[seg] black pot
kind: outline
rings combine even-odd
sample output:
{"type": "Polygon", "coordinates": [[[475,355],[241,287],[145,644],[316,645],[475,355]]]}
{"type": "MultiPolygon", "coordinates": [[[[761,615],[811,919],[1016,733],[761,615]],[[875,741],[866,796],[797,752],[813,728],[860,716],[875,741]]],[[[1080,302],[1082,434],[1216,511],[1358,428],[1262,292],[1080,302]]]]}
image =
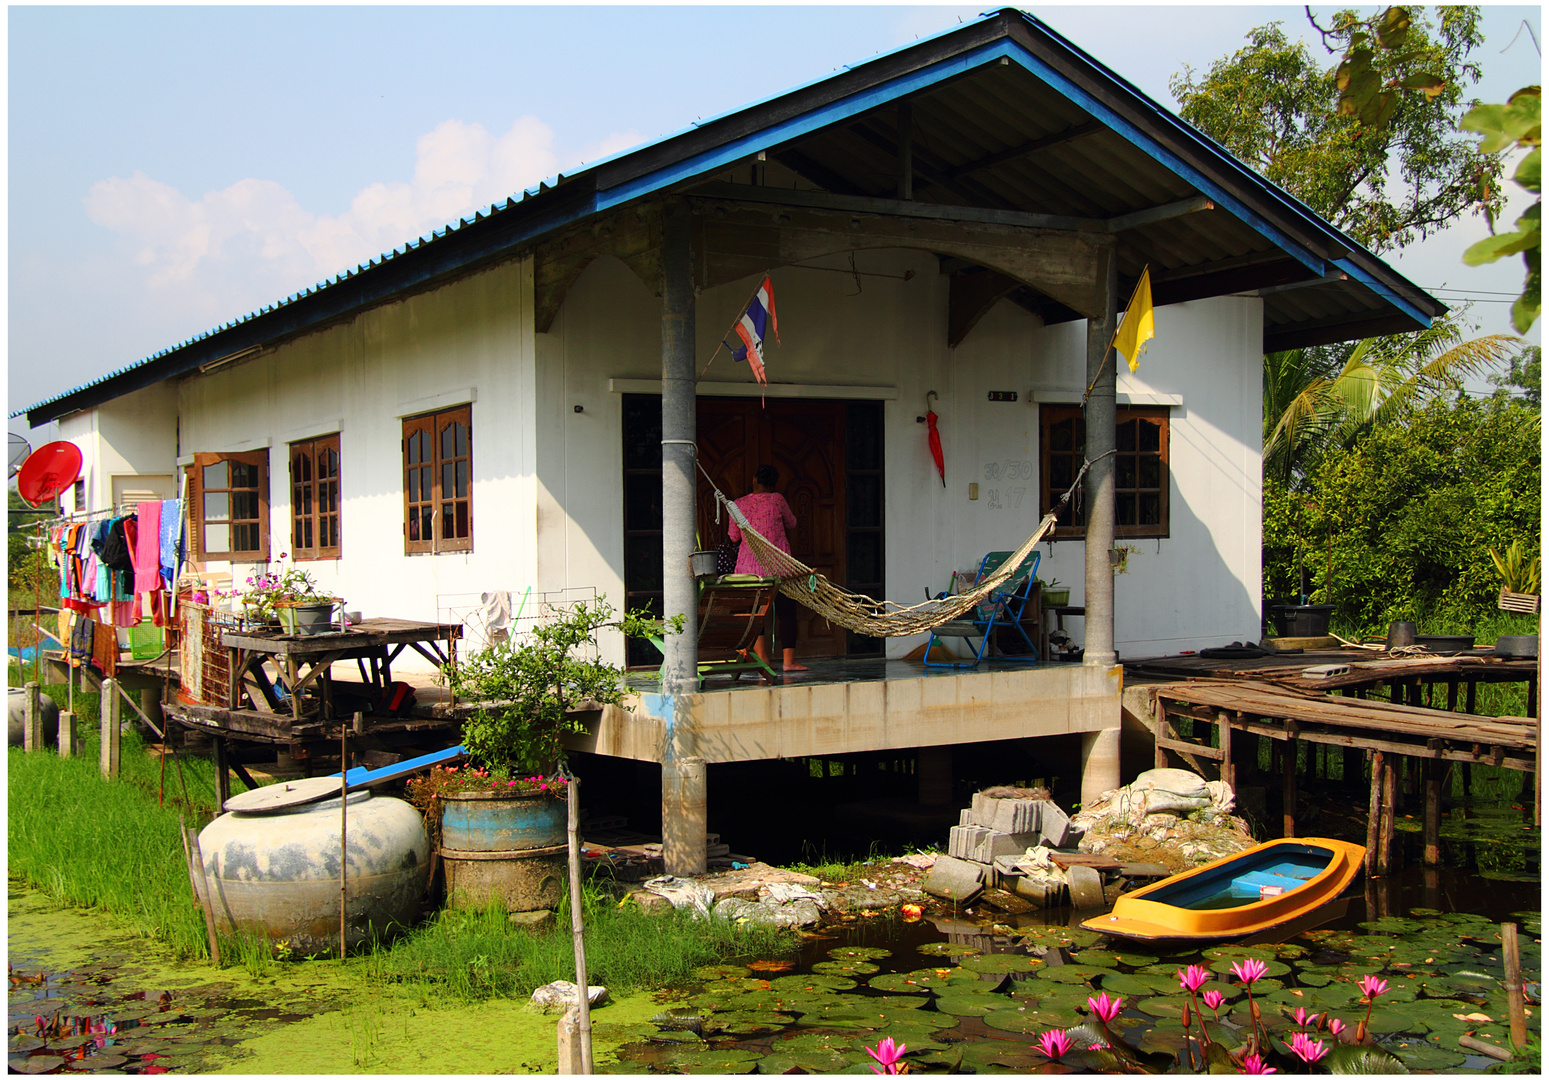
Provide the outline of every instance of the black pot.
{"type": "Polygon", "coordinates": [[[1320,605],[1274,605],[1271,609],[1271,617],[1279,637],[1319,637],[1328,635],[1330,617],[1335,605],[1324,604],[1320,605]]]}
{"type": "Polygon", "coordinates": [[[1455,655],[1473,648],[1475,641],[1474,636],[1456,635],[1418,635],[1415,640],[1416,644],[1426,647],[1429,651],[1438,655],[1455,655]]]}
{"type": "Polygon", "coordinates": [[[1503,635],[1498,638],[1495,647],[1495,655],[1509,659],[1535,659],[1538,655],[1538,635],[1503,635]]]}

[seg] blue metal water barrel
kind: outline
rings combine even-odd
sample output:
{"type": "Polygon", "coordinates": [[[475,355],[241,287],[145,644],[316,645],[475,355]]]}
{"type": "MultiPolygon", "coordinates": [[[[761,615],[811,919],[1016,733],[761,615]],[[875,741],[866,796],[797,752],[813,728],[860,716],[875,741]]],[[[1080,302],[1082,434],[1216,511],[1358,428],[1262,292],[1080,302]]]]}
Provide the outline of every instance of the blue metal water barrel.
{"type": "Polygon", "coordinates": [[[445,794],[441,827],[441,848],[461,852],[485,852],[518,851],[562,845],[566,842],[567,806],[565,801],[546,792],[531,794],[510,794],[491,792],[457,792],[445,794]]]}

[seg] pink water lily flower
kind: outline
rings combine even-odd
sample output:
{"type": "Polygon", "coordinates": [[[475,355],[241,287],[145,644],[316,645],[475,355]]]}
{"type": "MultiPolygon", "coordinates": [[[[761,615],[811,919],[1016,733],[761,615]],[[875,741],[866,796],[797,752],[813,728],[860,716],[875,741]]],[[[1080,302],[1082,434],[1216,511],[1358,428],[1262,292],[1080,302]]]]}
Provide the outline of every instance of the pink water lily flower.
{"type": "Polygon", "coordinates": [[[1267,1065],[1259,1055],[1253,1054],[1247,1056],[1242,1062],[1244,1074],[1259,1075],[1265,1075],[1277,1073],[1276,1069],[1267,1065]]]}
{"type": "Polygon", "coordinates": [[[1087,1004],[1092,1013],[1105,1024],[1111,1022],[1121,1013],[1124,1006],[1124,1000],[1122,996],[1116,996],[1110,999],[1108,993],[1104,992],[1095,998],[1089,997],[1087,1004]]]}
{"type": "Polygon", "coordinates": [[[1186,969],[1178,969],[1176,973],[1183,989],[1193,993],[1210,980],[1210,974],[1202,965],[1191,965],[1186,969]]]}
{"type": "Polygon", "coordinates": [[[1359,985],[1363,993],[1369,998],[1373,999],[1388,991],[1388,982],[1369,975],[1362,978],[1359,985]]]}
{"type": "Polygon", "coordinates": [[[1062,1030],[1051,1030],[1041,1034],[1037,1041],[1037,1049],[1052,1061],[1060,1058],[1071,1049],[1073,1044],[1071,1038],[1062,1030]]]}
{"type": "Polygon", "coordinates": [[[1293,1019],[1298,1026],[1305,1027],[1311,1026],[1317,1027],[1319,1019],[1319,1014],[1315,1013],[1308,1013],[1305,1008],[1298,1006],[1293,1015],[1293,1019]]]}
{"type": "Polygon", "coordinates": [[[1347,1027],[1340,1019],[1334,1018],[1328,1021],[1328,1029],[1332,1035],[1337,1036],[1347,1027]]]}
{"type": "Polygon", "coordinates": [[[1212,990],[1203,993],[1202,998],[1206,1006],[1214,1012],[1219,1010],[1224,1001],[1224,993],[1212,990]]]}
{"type": "Polygon", "coordinates": [[[1255,959],[1249,959],[1231,964],[1231,971],[1244,983],[1250,986],[1267,973],[1267,965],[1263,961],[1255,959]]]}
{"type": "Polygon", "coordinates": [[[890,1037],[881,1038],[876,1048],[866,1047],[867,1052],[880,1064],[871,1066],[873,1073],[888,1075],[898,1075],[902,1070],[897,1061],[907,1052],[907,1043],[897,1043],[890,1037]]]}
{"type": "Polygon", "coordinates": [[[1284,1044],[1288,1049],[1305,1063],[1312,1064],[1327,1055],[1329,1049],[1322,1040],[1314,1040],[1306,1032],[1298,1032],[1293,1037],[1292,1041],[1284,1044]]]}

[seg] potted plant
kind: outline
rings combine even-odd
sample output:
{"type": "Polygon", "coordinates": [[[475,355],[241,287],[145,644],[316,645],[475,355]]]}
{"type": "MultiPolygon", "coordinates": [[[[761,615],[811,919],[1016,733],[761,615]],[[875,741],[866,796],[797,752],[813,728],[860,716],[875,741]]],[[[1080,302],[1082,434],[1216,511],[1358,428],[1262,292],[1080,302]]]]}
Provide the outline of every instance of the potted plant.
{"type": "Polygon", "coordinates": [[[1061,587],[1058,578],[1052,578],[1046,582],[1039,579],[1042,592],[1042,603],[1045,608],[1063,607],[1069,605],[1070,595],[1070,590],[1068,586],[1061,587]]]}
{"type": "Polygon", "coordinates": [[[264,624],[279,624],[287,634],[313,635],[325,632],[331,627],[333,610],[344,601],[321,591],[308,572],[292,566],[278,571],[267,571],[247,577],[248,591],[242,595],[242,603],[249,619],[264,624]]]}
{"type": "Polygon", "coordinates": [[[566,792],[564,734],[585,730],[579,707],[615,704],[624,696],[623,670],[597,657],[596,633],[604,627],[619,627],[632,636],[662,631],[639,613],[627,613],[620,621],[602,597],[592,601],[548,608],[545,620],[526,633],[474,653],[448,672],[449,685],[458,699],[475,703],[462,728],[463,746],[470,760],[465,768],[441,768],[410,784],[410,799],[424,811],[433,836],[437,836],[446,869],[448,900],[453,906],[476,907],[498,898],[511,911],[535,910],[558,903],[565,868],[566,792]]]}

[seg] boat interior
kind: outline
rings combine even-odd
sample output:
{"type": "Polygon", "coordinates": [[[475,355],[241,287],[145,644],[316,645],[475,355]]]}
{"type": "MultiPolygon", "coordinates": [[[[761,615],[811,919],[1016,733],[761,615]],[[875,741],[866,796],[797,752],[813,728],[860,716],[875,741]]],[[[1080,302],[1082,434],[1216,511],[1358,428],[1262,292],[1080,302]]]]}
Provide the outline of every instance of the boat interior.
{"type": "Polygon", "coordinates": [[[1190,910],[1202,910],[1238,907],[1289,893],[1304,886],[1329,866],[1336,853],[1328,849],[1301,845],[1277,845],[1273,848],[1202,873],[1166,883],[1143,895],[1144,899],[1190,910]]]}

